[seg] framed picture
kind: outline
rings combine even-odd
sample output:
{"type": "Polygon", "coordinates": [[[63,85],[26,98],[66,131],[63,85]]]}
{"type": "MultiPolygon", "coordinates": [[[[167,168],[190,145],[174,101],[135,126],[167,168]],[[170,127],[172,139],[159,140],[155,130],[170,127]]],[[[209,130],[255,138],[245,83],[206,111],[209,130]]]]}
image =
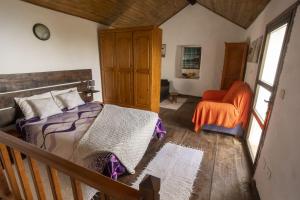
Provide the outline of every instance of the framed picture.
{"type": "Polygon", "coordinates": [[[162,44],[161,52],[161,56],[164,57],[165,57],[166,53],[166,44],[162,44]]]}
{"type": "Polygon", "coordinates": [[[254,63],[258,63],[261,49],[263,38],[263,36],[262,36],[258,38],[252,42],[251,43],[249,48],[248,57],[247,61],[250,62],[254,63]]]}

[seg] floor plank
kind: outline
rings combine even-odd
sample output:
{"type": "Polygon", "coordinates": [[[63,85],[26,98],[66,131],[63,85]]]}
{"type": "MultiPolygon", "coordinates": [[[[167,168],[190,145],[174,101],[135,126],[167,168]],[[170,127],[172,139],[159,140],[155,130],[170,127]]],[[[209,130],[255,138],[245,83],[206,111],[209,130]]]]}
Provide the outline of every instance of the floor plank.
{"type": "Polygon", "coordinates": [[[194,98],[189,98],[185,104],[177,110],[173,110],[161,108],[160,116],[167,131],[167,135],[160,141],[151,142],[144,157],[137,167],[134,175],[125,176],[120,178],[119,181],[131,185],[150,161],[154,158],[156,154],[165,143],[170,142],[202,150],[204,154],[200,169],[195,180],[192,194],[189,200],[249,200],[254,199],[251,192],[250,185],[250,177],[251,179],[250,167],[241,141],[235,137],[214,133],[201,132],[200,134],[193,132],[193,125],[191,121],[194,109],[200,99],[192,97],[194,98]]]}

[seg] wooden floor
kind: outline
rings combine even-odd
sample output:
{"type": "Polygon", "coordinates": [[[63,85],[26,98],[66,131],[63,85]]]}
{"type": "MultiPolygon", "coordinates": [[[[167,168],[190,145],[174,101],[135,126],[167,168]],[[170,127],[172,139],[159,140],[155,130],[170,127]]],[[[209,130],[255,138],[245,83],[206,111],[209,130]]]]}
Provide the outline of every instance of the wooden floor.
{"type": "Polygon", "coordinates": [[[197,134],[192,131],[193,125],[191,121],[194,109],[199,99],[195,98],[189,98],[187,102],[180,108],[177,111],[161,108],[160,116],[167,130],[167,136],[161,141],[151,143],[146,153],[146,155],[139,164],[136,169],[136,173],[133,175],[123,177],[119,180],[127,184],[130,184],[134,182],[143,169],[155,155],[158,150],[167,142],[171,142],[188,146],[200,149],[205,153],[202,161],[200,170],[195,180],[193,193],[190,200],[249,200],[254,199],[251,192],[250,185],[250,167],[242,143],[234,137],[213,133],[205,133],[197,134]]]}

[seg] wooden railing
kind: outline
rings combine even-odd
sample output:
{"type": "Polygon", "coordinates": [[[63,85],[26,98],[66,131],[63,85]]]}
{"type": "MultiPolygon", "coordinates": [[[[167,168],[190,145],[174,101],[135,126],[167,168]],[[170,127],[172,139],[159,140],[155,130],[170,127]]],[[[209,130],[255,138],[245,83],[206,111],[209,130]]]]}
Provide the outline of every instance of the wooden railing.
{"type": "Polygon", "coordinates": [[[82,182],[100,191],[102,200],[113,199],[133,199],[158,200],[159,198],[158,192],[160,185],[160,180],[157,178],[152,176],[148,176],[141,182],[139,191],[122,183],[113,180],[94,171],[87,169],[48,152],[42,150],[33,145],[0,131],[0,151],[2,166],[0,163],[0,199],[22,199],[22,195],[26,199],[33,199],[33,191],[29,183],[29,176],[31,175],[34,183],[37,199],[43,200],[47,198],[48,194],[45,193],[45,184],[43,183],[38,162],[42,163],[46,166],[47,170],[53,198],[58,200],[63,199],[61,184],[58,176],[58,172],[61,172],[70,177],[71,183],[69,187],[72,187],[74,200],[79,200],[83,199],[83,195],[81,185],[82,182]],[[25,157],[26,154],[31,174],[26,172],[23,158],[25,157]],[[16,181],[19,176],[20,184],[16,181]]]}

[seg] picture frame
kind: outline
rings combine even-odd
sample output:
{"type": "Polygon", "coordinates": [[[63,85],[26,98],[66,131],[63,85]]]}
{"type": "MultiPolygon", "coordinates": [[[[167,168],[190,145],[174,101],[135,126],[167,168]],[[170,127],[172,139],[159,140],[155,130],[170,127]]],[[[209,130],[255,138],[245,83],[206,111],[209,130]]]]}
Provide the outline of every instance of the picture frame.
{"type": "Polygon", "coordinates": [[[251,43],[249,47],[248,53],[248,57],[247,61],[250,62],[254,63],[258,63],[261,49],[263,40],[263,36],[260,36],[260,37],[253,41],[251,43]]]}

